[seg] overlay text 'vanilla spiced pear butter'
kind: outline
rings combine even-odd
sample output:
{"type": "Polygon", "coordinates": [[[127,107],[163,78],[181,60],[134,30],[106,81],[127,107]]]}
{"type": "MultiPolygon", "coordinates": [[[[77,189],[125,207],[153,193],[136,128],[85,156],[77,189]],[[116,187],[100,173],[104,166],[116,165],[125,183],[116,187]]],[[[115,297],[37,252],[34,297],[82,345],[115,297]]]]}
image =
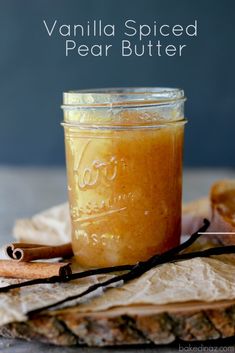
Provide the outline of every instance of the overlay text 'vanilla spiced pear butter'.
{"type": "Polygon", "coordinates": [[[162,88],[132,88],[130,89],[108,89],[89,91],[77,91],[64,93],[64,122],[68,187],[70,209],[72,225],[72,244],[75,257],[79,264],[86,267],[100,267],[134,263],[147,259],[154,254],[162,252],[179,244],[181,228],[182,153],[184,126],[184,92],[178,89],[162,88]]]}

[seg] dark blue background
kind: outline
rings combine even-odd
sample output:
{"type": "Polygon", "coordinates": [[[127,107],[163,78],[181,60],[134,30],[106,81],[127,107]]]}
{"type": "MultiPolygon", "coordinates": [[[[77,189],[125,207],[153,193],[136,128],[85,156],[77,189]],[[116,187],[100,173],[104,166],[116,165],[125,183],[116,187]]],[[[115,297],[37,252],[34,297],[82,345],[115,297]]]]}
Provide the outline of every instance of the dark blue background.
{"type": "MultiPolygon", "coordinates": [[[[192,166],[235,166],[235,91],[234,87],[235,77],[235,43],[234,39],[235,31],[234,17],[235,9],[235,0],[160,0],[4,0],[0,0],[0,141],[0,163],[11,164],[53,165],[64,163],[63,131],[59,124],[62,119],[60,107],[63,90],[115,86],[166,86],[183,87],[188,98],[186,105],[186,115],[190,123],[186,126],[185,164],[192,166]],[[174,41],[188,45],[182,57],[140,57],[122,58],[118,52],[118,42],[121,38],[120,32],[113,41],[114,47],[113,54],[107,58],[81,57],[75,55],[65,58],[63,40],[56,35],[49,39],[43,26],[43,19],[53,22],[55,18],[62,23],[76,24],[99,18],[105,23],[115,23],[118,29],[127,18],[134,19],[141,23],[150,23],[154,20],[160,23],[179,24],[187,25],[198,19],[199,30],[197,38],[180,37],[174,41]]],[[[101,42],[98,38],[92,42],[101,42]]],[[[173,38],[168,41],[174,42],[173,38]]]]}

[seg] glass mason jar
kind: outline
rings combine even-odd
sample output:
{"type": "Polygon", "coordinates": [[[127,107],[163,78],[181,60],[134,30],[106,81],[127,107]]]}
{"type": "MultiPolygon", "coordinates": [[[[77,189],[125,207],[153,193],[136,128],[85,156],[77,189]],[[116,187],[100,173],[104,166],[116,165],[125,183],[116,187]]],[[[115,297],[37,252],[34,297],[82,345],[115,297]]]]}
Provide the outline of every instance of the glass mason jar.
{"type": "Polygon", "coordinates": [[[157,253],[161,253],[179,244],[181,231],[182,156],[184,125],[184,92],[178,89],[166,88],[125,88],[123,89],[103,89],[87,91],[73,91],[64,93],[64,122],[67,172],[69,201],[72,225],[72,244],[75,257],[79,264],[86,267],[98,267],[131,264],[145,260],[157,253]]]}

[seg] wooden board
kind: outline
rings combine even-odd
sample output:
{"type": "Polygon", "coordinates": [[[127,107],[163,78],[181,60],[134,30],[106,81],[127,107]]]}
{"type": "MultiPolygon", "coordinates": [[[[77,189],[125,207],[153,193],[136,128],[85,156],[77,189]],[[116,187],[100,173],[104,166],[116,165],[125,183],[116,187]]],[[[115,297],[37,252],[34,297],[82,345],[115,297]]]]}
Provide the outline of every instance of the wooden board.
{"type": "Polygon", "coordinates": [[[26,322],[9,324],[0,328],[0,334],[5,337],[17,338],[21,338],[29,340],[36,340],[48,343],[65,346],[79,345],[100,346],[125,345],[135,344],[167,344],[172,342],[177,339],[185,341],[197,341],[212,340],[231,337],[235,337],[235,300],[212,303],[188,303],[153,306],[132,306],[112,309],[107,311],[92,313],[85,313],[81,314],[76,307],[61,310],[54,312],[46,312],[31,318],[26,322]]]}
{"type": "MultiPolygon", "coordinates": [[[[235,299],[231,301],[224,301],[208,303],[204,302],[198,302],[182,303],[162,305],[145,305],[120,307],[98,312],[86,313],[80,313],[78,306],[54,311],[46,311],[31,317],[25,322],[16,322],[0,327],[0,335],[9,338],[20,338],[28,340],[35,340],[62,346],[84,345],[93,346],[110,346],[127,345],[150,344],[155,345],[171,343],[178,339],[184,341],[190,342],[221,339],[234,337],[235,343],[235,299]]],[[[192,246],[192,250],[199,250],[209,247],[219,245],[220,241],[215,237],[205,236],[192,246]]]]}

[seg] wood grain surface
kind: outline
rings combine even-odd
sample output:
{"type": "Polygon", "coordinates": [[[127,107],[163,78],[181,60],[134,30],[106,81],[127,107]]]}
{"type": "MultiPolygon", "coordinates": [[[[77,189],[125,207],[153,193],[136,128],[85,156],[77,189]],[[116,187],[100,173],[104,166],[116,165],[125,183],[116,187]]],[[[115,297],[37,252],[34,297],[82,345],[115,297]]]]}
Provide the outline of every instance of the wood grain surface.
{"type": "Polygon", "coordinates": [[[83,314],[79,313],[76,307],[61,310],[54,312],[46,312],[31,318],[26,322],[9,324],[0,328],[0,334],[6,337],[17,338],[22,338],[28,340],[37,340],[48,343],[64,346],[80,345],[97,346],[105,346],[139,344],[168,344],[178,339],[189,342],[197,341],[212,340],[231,337],[235,337],[235,300],[212,303],[189,303],[154,306],[139,306],[116,308],[107,311],[83,314]]]}

